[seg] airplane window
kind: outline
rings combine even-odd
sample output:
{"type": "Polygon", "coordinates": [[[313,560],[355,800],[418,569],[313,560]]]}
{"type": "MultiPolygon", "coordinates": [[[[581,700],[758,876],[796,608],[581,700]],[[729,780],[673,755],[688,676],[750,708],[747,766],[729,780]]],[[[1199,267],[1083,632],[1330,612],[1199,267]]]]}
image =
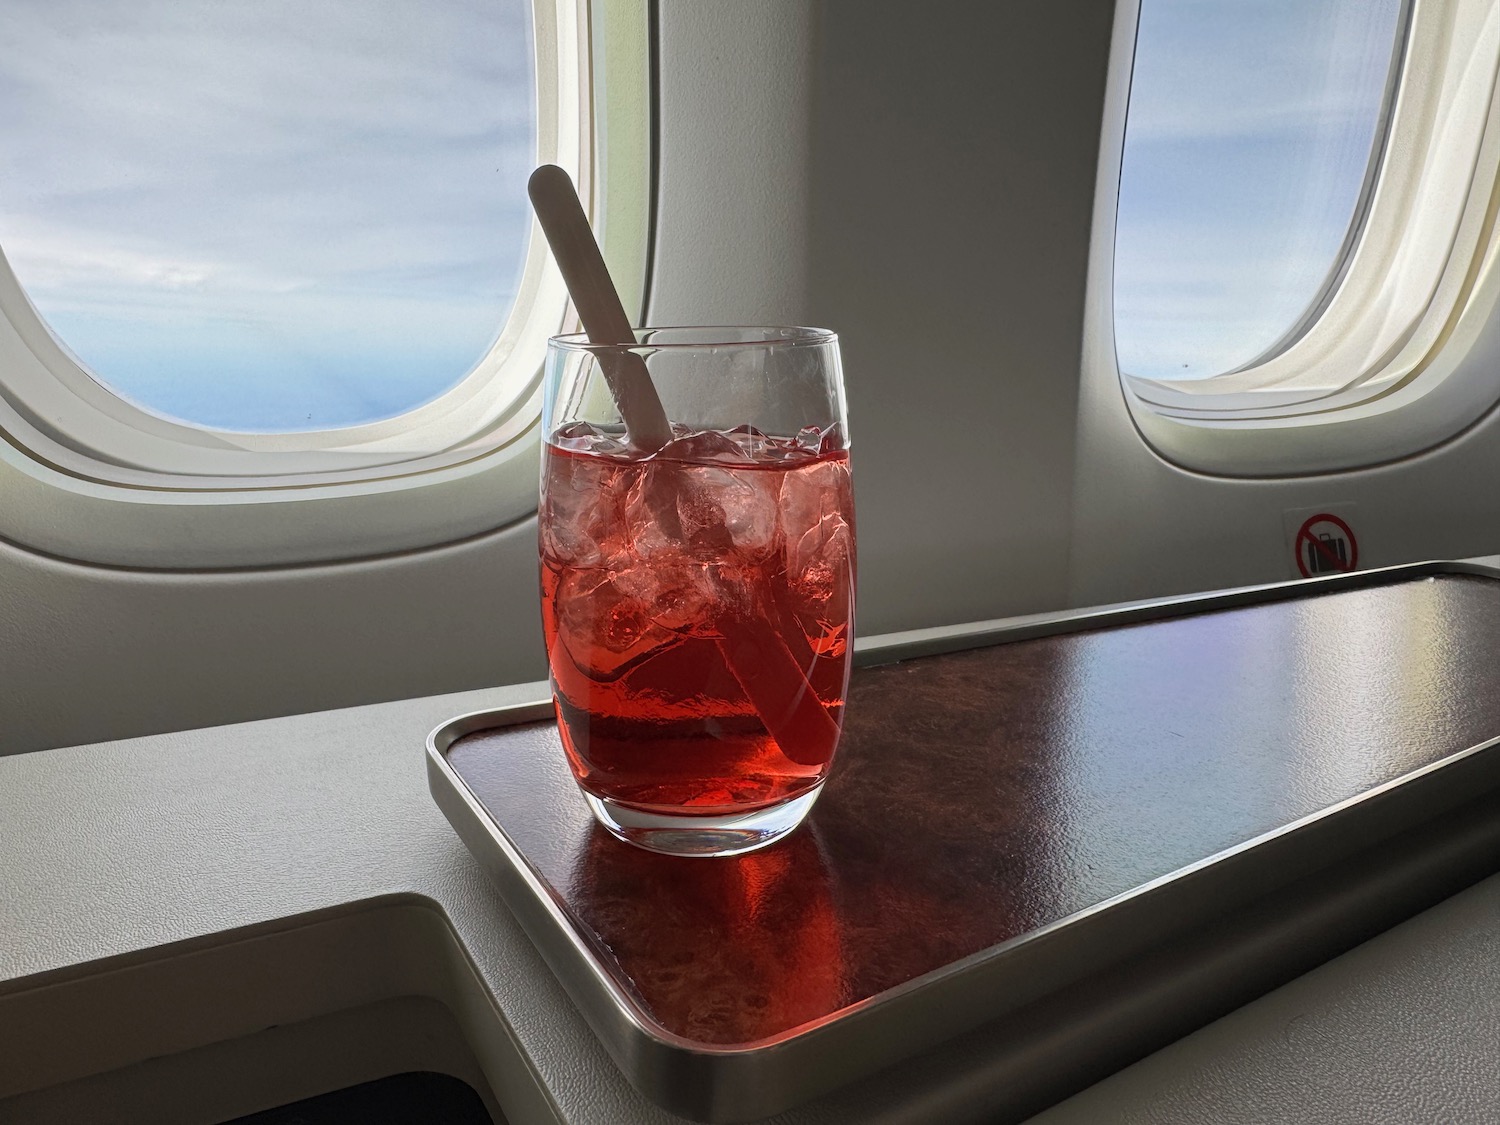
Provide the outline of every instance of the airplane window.
{"type": "Polygon", "coordinates": [[[1403,0],[1141,0],[1118,202],[1114,288],[1116,349],[1121,372],[1161,381],[1208,378],[1258,363],[1294,342],[1314,317],[1342,271],[1360,224],[1378,165],[1405,20],[1403,0]]]}
{"type": "Polygon", "coordinates": [[[421,5],[382,0],[51,0],[0,7],[0,448],[0,538],[58,557],[116,565],[187,568],[283,565],[384,554],[451,542],[511,524],[535,509],[538,389],[547,336],[573,327],[564,285],[530,219],[524,182],[536,162],[559,163],[577,181],[627,304],[640,309],[648,276],[651,205],[651,25],[649,0],[437,0],[421,5]]]}
{"type": "Polygon", "coordinates": [[[1129,86],[1109,102],[1120,153],[1118,190],[1100,196],[1099,205],[1117,212],[1113,243],[1098,249],[1113,285],[1096,295],[1092,331],[1114,347],[1098,349],[1100,377],[1118,381],[1138,436],[1171,461],[1199,471],[1257,477],[1337,471],[1405,457],[1448,438],[1495,405],[1494,363],[1483,354],[1483,332],[1500,302],[1500,275],[1483,267],[1500,248],[1493,217],[1500,176],[1493,109],[1500,70],[1500,7],[1493,3],[1420,4],[1405,0],[1141,0],[1136,39],[1114,58],[1129,86]]]}
{"type": "Polygon", "coordinates": [[[99,381],[138,406],[195,425],[254,433],[320,430],[391,418],[439,396],[468,374],[496,340],[513,302],[531,228],[523,187],[537,150],[530,0],[433,0],[420,4],[338,0],[267,0],[229,5],[216,0],[52,0],[0,8],[0,83],[7,111],[0,117],[0,247],[51,331],[99,381]]]}

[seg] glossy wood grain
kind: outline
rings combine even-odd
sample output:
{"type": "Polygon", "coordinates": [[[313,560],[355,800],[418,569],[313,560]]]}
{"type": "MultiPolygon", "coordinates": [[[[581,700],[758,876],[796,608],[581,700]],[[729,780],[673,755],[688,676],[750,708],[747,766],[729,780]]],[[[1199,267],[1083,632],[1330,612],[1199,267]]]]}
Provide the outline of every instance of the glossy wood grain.
{"type": "Polygon", "coordinates": [[[851,688],[844,739],[828,787],[806,826],[780,845],[738,858],[712,860],[667,858],[617,843],[594,825],[573,785],[552,725],[539,724],[471,734],[449,749],[448,760],[549,886],[599,958],[663,1029],[705,1045],[749,1044],[830,1018],[850,1006],[1500,735],[1500,582],[1473,576],[1442,577],[1018,642],[857,671],[851,688]]]}

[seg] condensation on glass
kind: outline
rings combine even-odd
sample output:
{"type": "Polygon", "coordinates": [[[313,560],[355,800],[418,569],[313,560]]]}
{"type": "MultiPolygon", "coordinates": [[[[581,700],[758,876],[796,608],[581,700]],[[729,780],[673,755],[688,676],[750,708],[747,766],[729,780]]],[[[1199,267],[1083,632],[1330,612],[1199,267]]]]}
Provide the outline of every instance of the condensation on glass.
{"type": "Polygon", "coordinates": [[[513,303],[529,230],[524,185],[534,159],[536,118],[528,0],[283,0],[229,5],[213,0],[53,0],[0,6],[0,247],[49,328],[98,380],[138,406],[198,425],[240,431],[297,431],[347,426],[400,415],[456,385],[489,350],[513,303]]]}
{"type": "Polygon", "coordinates": [[[1374,182],[1405,24],[1406,6],[1396,0],[1141,0],[1118,203],[1114,287],[1116,351],[1121,372],[1158,380],[1199,379],[1246,368],[1291,344],[1310,323],[1339,274],[1374,182]]]}

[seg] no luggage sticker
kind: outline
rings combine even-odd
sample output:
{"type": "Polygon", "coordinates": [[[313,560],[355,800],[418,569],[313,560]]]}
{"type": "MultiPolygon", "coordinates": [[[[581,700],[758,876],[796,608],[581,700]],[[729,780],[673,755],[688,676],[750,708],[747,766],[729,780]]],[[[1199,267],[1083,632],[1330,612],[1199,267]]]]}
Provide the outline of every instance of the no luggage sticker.
{"type": "Polygon", "coordinates": [[[1358,544],[1354,532],[1345,520],[1330,512],[1317,512],[1302,522],[1295,536],[1293,546],[1295,560],[1298,571],[1305,578],[1337,573],[1345,573],[1355,570],[1358,564],[1358,544]]]}

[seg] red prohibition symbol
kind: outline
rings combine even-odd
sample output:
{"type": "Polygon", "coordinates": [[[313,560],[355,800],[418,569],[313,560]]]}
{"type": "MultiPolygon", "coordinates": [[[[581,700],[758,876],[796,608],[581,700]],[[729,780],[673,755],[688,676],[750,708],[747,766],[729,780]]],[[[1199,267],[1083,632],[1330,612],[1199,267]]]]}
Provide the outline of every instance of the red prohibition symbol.
{"type": "Polygon", "coordinates": [[[1304,578],[1331,573],[1347,573],[1356,569],[1358,560],[1357,542],[1353,531],[1344,520],[1330,513],[1320,513],[1310,517],[1301,526],[1293,543],[1298,570],[1304,578]]]}

